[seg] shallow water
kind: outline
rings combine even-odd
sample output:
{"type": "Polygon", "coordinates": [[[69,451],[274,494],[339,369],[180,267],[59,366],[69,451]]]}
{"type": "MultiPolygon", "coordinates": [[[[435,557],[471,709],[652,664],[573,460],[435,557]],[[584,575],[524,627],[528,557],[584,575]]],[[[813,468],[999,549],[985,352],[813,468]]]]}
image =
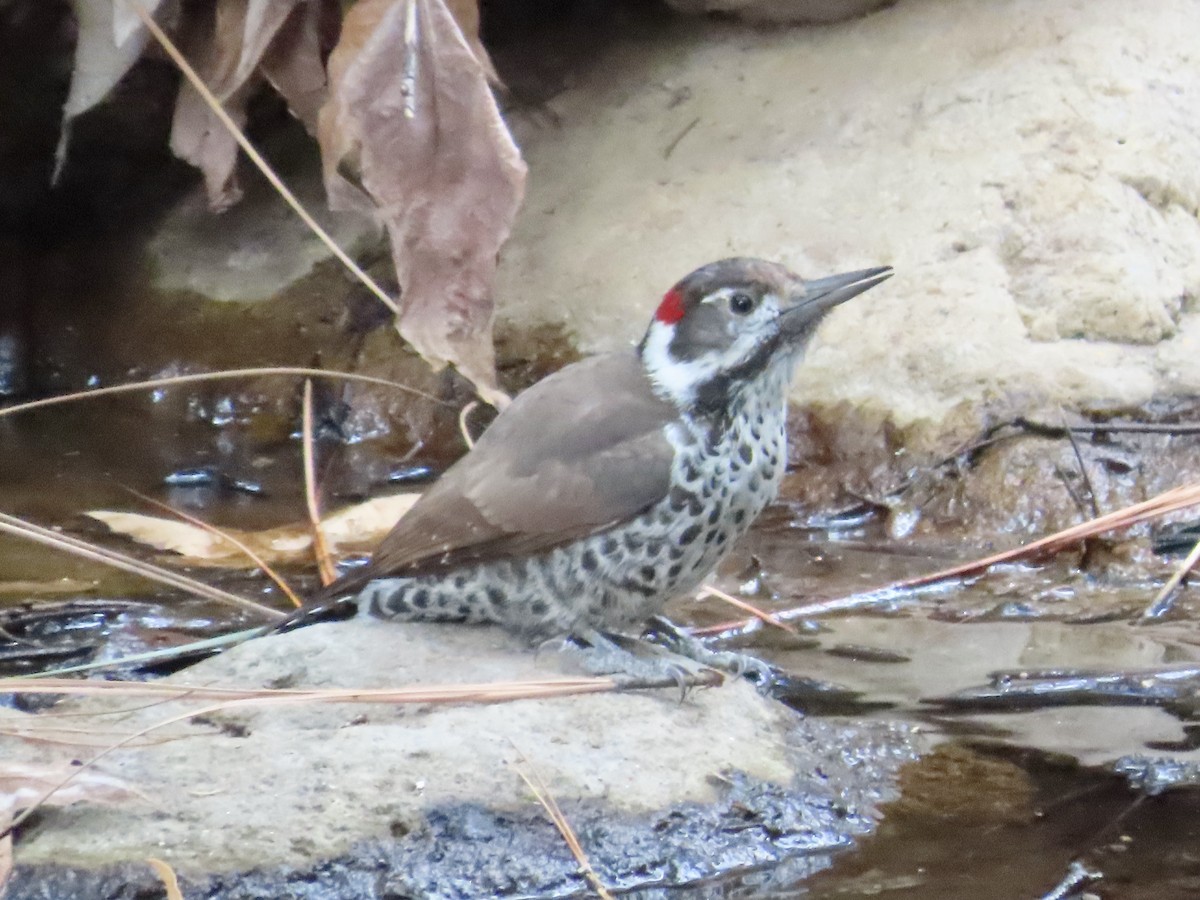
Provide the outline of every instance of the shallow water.
{"type": "MultiPolygon", "coordinates": [[[[1138,754],[1197,763],[1191,680],[1174,683],[1169,703],[1152,677],[1133,679],[1146,690],[1105,697],[1098,673],[1179,671],[1200,660],[1200,647],[1185,593],[1174,621],[1131,625],[1130,614],[1145,607],[1155,591],[1148,572],[1077,570],[1066,562],[1008,568],[963,585],[872,596],[876,588],[982,553],[944,539],[892,543],[866,520],[841,533],[797,528],[783,507],[748,539],[723,569],[720,586],[743,595],[768,612],[835,598],[873,596],[876,601],[794,624],[795,632],[762,627],[737,642],[793,674],[812,681],[793,701],[811,714],[870,716],[914,721],[941,748],[909,767],[901,799],[886,810],[879,833],[816,877],[794,884],[785,865],[689,890],[696,896],[998,898],[1047,896],[1075,861],[1104,877],[1083,890],[1104,898],[1200,897],[1200,857],[1195,851],[1200,792],[1182,785],[1148,798],[1111,771],[1113,760],[1138,754]],[[1070,705],[1009,691],[1014,680],[995,681],[992,673],[1043,671],[1075,675],[1076,693],[1070,705]],[[1077,703],[1091,689],[1095,703],[1077,703]]],[[[139,508],[126,486],[190,510],[218,523],[251,529],[300,519],[303,510],[294,445],[230,441],[226,432],[199,417],[167,432],[136,405],[113,403],[101,411],[65,411],[0,421],[7,461],[0,475],[0,508],[50,524],[60,524],[129,551],[130,545],[81,520],[78,512],[93,507],[139,508]]],[[[9,537],[0,537],[0,609],[22,607],[67,604],[28,632],[63,650],[62,655],[0,663],[9,673],[88,657],[106,659],[248,626],[250,619],[206,601],[180,599],[133,579],[9,537]]],[[[703,626],[744,618],[745,614],[711,598],[676,604],[673,618],[703,626]]],[[[250,575],[222,575],[224,585],[283,607],[274,588],[250,575]]]]}

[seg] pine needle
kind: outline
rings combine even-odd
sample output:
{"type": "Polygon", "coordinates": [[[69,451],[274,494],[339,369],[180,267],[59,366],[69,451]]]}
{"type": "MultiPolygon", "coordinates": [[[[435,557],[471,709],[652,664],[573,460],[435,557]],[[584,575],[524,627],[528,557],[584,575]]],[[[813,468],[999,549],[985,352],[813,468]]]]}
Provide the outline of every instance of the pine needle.
{"type": "Polygon", "coordinates": [[[613,900],[612,895],[596,873],[574,830],[560,808],[555,798],[523,752],[509,739],[510,743],[529,771],[514,762],[513,767],[545,810],[553,823],[560,833],[579,866],[580,872],[602,900],[613,900]]]}
{"type": "Polygon", "coordinates": [[[1158,619],[1166,613],[1171,607],[1173,594],[1184,579],[1200,560],[1200,542],[1197,542],[1182,563],[1163,586],[1141,616],[1142,621],[1158,619]]]}
{"type": "Polygon", "coordinates": [[[265,632],[261,626],[236,632],[165,648],[125,656],[118,658],[79,664],[51,669],[28,675],[11,676],[12,680],[45,677],[53,677],[149,663],[165,663],[174,661],[186,655],[209,652],[235,645],[249,639],[262,636],[265,632]]]}
{"type": "Polygon", "coordinates": [[[125,490],[142,501],[172,515],[222,539],[242,552],[272,580],[297,608],[304,603],[282,576],[256,551],[242,540],[223,530],[185,512],[126,486],[125,490]]]}
{"type": "Polygon", "coordinates": [[[163,884],[166,892],[166,900],[184,900],[176,874],[169,864],[160,859],[152,857],[145,860],[154,871],[163,884]]]}
{"type": "Polygon", "coordinates": [[[43,793],[37,800],[7,823],[0,819],[0,852],[6,838],[42,805],[81,773],[89,770],[108,755],[156,730],[191,719],[237,708],[282,702],[457,703],[484,703],[613,691],[621,686],[611,678],[576,678],[537,681],[468,685],[427,686],[403,689],[340,689],[286,690],[192,687],[147,683],[113,682],[82,682],[69,679],[0,679],[0,692],[43,693],[85,695],[174,695],[171,699],[222,697],[222,702],[185,712],[153,723],[122,738],[71,769],[66,776],[43,793]]]}
{"type": "Polygon", "coordinates": [[[1200,483],[1171,489],[1150,499],[1092,519],[1015,548],[957,565],[925,575],[896,582],[884,589],[891,590],[924,586],[949,579],[979,574],[998,564],[1039,557],[1079,543],[1087,539],[1118,529],[1127,528],[1139,523],[1161,517],[1169,513],[1200,504],[1200,483]]]}
{"type": "MultiPolygon", "coordinates": [[[[111,696],[168,699],[221,700],[241,706],[276,705],[286,703],[329,703],[434,704],[489,703],[615,691],[623,686],[617,680],[607,677],[588,677],[466,684],[428,685],[392,688],[305,688],[277,689],[151,682],[80,680],[69,678],[41,677],[13,677],[0,679],[0,693],[84,696],[111,696]]],[[[676,686],[675,680],[663,678],[661,686],[676,686]]]]}
{"type": "Polygon", "coordinates": [[[727,593],[711,585],[702,585],[700,596],[710,595],[724,602],[752,615],[765,623],[781,629],[793,635],[797,633],[795,627],[781,620],[774,614],[763,610],[738,597],[727,593]]]}
{"type": "Polygon", "coordinates": [[[316,485],[313,433],[312,388],[312,380],[306,380],[303,394],[302,417],[302,447],[304,482],[306,505],[312,537],[312,546],[322,584],[327,587],[337,579],[337,573],[322,524],[316,485]]]}
{"type": "MultiPolygon", "coordinates": [[[[1045,556],[1093,537],[1155,519],[1200,504],[1200,483],[1173,488],[1144,501],[1089,520],[1012,549],[952,566],[924,575],[902,580],[861,593],[807,604],[777,612],[775,616],[786,621],[874,606],[894,599],[903,592],[961,578],[982,574],[995,565],[1045,556]]],[[[712,635],[727,632],[743,632],[758,626],[755,619],[721,623],[693,631],[698,635],[712,635]]]]}
{"type": "Polygon", "coordinates": [[[300,376],[316,377],[370,384],[392,388],[424,398],[442,406],[452,405],[424,391],[390,380],[372,376],[302,367],[280,366],[244,368],[202,373],[192,373],[113,385],[39,399],[0,408],[0,417],[12,415],[30,410],[104,396],[219,380],[260,377],[281,376],[293,377],[300,376]]]}
{"type": "Polygon", "coordinates": [[[471,434],[468,424],[468,418],[473,411],[478,407],[479,401],[473,400],[468,403],[459,411],[458,422],[460,433],[465,444],[469,450],[473,449],[475,441],[471,434]]]}
{"type": "Polygon", "coordinates": [[[11,515],[0,513],[0,531],[69,553],[75,556],[104,564],[186,592],[222,603],[234,605],[271,619],[282,619],[283,613],[272,608],[173,571],[32,523],[11,515]]]}
{"type": "MultiPolygon", "coordinates": [[[[641,680],[600,677],[586,677],[472,684],[424,685],[416,687],[372,689],[347,688],[327,689],[277,689],[182,685],[147,682],[90,681],[52,678],[0,678],[0,693],[24,693],[87,696],[129,696],[170,700],[221,698],[221,702],[175,715],[153,723],[126,736],[92,756],[47,790],[38,800],[9,822],[0,821],[0,849],[5,838],[59,790],[113,752],[138,740],[153,731],[187,720],[226,711],[282,703],[350,703],[429,704],[495,703],[526,699],[538,699],[646,688],[676,687],[679,681],[672,677],[641,680]]],[[[700,674],[695,683],[711,684],[700,674]]]]}

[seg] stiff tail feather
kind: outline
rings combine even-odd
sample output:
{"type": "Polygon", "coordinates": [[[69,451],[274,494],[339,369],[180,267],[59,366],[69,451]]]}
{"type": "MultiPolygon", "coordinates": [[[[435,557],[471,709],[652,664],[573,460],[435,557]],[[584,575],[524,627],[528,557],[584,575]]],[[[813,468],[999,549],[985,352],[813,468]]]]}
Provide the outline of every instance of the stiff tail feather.
{"type": "Polygon", "coordinates": [[[370,566],[364,566],[346,574],[318,590],[307,599],[304,605],[291,612],[286,618],[272,626],[269,633],[283,633],[321,621],[348,618],[356,608],[355,594],[371,580],[370,566]]]}

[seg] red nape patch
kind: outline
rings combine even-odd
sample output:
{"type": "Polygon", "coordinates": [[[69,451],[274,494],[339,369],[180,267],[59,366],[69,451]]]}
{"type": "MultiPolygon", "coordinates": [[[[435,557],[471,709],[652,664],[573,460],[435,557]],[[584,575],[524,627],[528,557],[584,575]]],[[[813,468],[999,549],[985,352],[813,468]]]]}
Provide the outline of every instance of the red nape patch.
{"type": "Polygon", "coordinates": [[[655,314],[656,321],[672,325],[678,322],[684,315],[683,294],[678,288],[674,288],[665,294],[655,314]]]}

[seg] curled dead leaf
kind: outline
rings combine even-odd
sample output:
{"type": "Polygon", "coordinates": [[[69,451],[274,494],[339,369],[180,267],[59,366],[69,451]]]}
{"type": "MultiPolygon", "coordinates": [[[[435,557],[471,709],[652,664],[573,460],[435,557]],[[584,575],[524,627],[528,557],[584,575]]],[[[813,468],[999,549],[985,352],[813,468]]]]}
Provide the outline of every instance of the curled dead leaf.
{"type": "MultiPolygon", "coordinates": [[[[194,19],[184,34],[192,39],[188,54],[206,85],[240,129],[246,122],[246,104],[263,74],[280,90],[294,112],[311,127],[325,92],[317,30],[320,13],[318,0],[218,0],[210,19],[194,19]]],[[[180,87],[173,119],[170,143],[173,153],[203,171],[210,207],[218,212],[238,201],[242,194],[236,178],[238,143],[198,91],[186,80],[180,87]]]]}
{"type": "MultiPolygon", "coordinates": [[[[73,120],[103,100],[141,55],[147,42],[147,34],[134,13],[120,0],[71,0],[77,32],[70,86],[64,106],[59,143],[57,147],[53,180],[57,181],[66,159],[73,120]]],[[[162,0],[140,0],[141,7],[152,16],[162,0]]]]}
{"type": "Polygon", "coordinates": [[[116,804],[133,800],[148,800],[145,796],[127,781],[95,770],[78,771],[78,767],[67,761],[54,765],[9,762],[0,762],[0,815],[13,813],[36,803],[48,792],[69,777],[69,781],[52,793],[45,803],[52,806],[65,806],[80,802],[116,804]]]}
{"type": "Polygon", "coordinates": [[[363,0],[347,12],[340,41],[329,61],[330,99],[321,112],[318,138],[322,148],[326,185],[332,205],[361,206],[364,190],[387,227],[402,292],[399,332],[435,367],[451,362],[472,381],[485,399],[504,399],[496,387],[492,344],[493,288],[497,258],[523,197],[526,167],[494,101],[489,85],[490,64],[472,49],[444,0],[363,0]]]}
{"type": "Polygon", "coordinates": [[[321,26],[326,10],[335,0],[310,0],[296,6],[281,26],[261,57],[260,66],[263,75],[286,102],[290,111],[302,122],[311,135],[316,135],[319,110],[326,100],[327,92],[326,74],[321,55],[321,26]]]}
{"type": "MultiPolygon", "coordinates": [[[[197,168],[203,173],[210,207],[215,211],[222,211],[240,200],[243,192],[235,179],[239,145],[191,83],[184,81],[180,87],[174,111],[169,142],[173,154],[197,168]]],[[[232,0],[218,0],[210,22],[192,20],[183,33],[185,52],[201,77],[233,121],[242,129],[246,121],[245,105],[252,88],[245,80],[235,80],[241,55],[242,35],[248,16],[247,4],[232,0]]]]}

